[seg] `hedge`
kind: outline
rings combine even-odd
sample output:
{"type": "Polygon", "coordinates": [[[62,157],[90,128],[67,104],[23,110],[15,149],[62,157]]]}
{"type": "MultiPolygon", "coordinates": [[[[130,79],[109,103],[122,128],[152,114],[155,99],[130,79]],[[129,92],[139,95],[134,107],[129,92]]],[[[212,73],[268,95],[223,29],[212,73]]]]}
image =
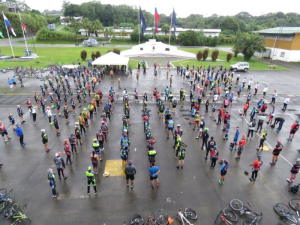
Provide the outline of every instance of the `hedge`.
{"type": "Polygon", "coordinates": [[[36,35],[36,40],[43,41],[48,40],[46,41],[53,40],[70,41],[82,41],[86,39],[86,36],[83,36],[70,33],[66,32],[55,31],[51,31],[47,29],[42,29],[38,31],[36,35]]]}

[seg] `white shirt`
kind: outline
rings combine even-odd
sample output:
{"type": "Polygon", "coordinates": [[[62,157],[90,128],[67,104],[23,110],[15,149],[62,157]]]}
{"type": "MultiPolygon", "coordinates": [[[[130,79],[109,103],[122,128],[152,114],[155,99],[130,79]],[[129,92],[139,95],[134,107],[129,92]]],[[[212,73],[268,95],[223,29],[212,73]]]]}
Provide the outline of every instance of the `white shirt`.
{"type": "Polygon", "coordinates": [[[268,87],[265,87],[263,90],[263,92],[267,92],[268,91],[268,87]]]}
{"type": "Polygon", "coordinates": [[[251,79],[248,83],[249,86],[252,86],[253,82],[251,79]]]}
{"type": "Polygon", "coordinates": [[[276,98],[277,96],[277,92],[274,92],[273,94],[273,98],[276,98]]]}
{"type": "Polygon", "coordinates": [[[219,96],[217,94],[215,95],[214,96],[214,101],[217,101],[219,96]]]}
{"type": "Polygon", "coordinates": [[[245,77],[243,80],[243,83],[247,82],[246,81],[245,77]]]}
{"type": "Polygon", "coordinates": [[[290,98],[288,96],[284,101],[284,103],[288,104],[290,100],[290,98]]]}
{"type": "Polygon", "coordinates": [[[259,88],[259,84],[256,84],[255,87],[255,89],[258,89],[259,88]]]}
{"type": "Polygon", "coordinates": [[[237,74],[237,78],[240,78],[240,74],[237,74]]]}

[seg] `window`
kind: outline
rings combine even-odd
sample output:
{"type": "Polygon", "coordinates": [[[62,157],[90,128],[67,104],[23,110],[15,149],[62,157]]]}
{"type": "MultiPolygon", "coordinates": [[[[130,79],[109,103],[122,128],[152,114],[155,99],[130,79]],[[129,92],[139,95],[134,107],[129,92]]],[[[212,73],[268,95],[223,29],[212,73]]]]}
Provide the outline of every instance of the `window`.
{"type": "Polygon", "coordinates": [[[285,52],[281,52],[280,55],[281,58],[284,58],[285,54],[285,52]]]}

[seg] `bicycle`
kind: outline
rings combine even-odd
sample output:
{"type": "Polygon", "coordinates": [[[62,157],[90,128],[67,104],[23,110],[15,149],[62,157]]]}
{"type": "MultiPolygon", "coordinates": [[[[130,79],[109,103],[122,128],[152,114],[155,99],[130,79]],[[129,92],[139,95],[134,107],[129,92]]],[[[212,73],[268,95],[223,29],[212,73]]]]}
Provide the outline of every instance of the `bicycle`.
{"type": "MultiPolygon", "coordinates": [[[[130,218],[130,225],[144,225],[144,221],[143,217],[139,214],[133,214],[130,218]]],[[[125,220],[123,225],[126,225],[127,222],[125,220]]]]}
{"type": "Polygon", "coordinates": [[[5,192],[6,193],[1,193],[1,190],[4,190],[4,189],[0,189],[0,209],[0,213],[7,207],[10,202],[12,202],[12,199],[10,199],[9,195],[13,190],[12,188],[7,194],[7,190],[5,188],[5,192]]]}
{"type": "Polygon", "coordinates": [[[232,199],[230,202],[230,206],[233,210],[238,211],[239,211],[240,215],[244,215],[245,214],[249,216],[255,217],[258,216],[262,216],[262,213],[259,213],[261,214],[254,212],[249,208],[253,206],[249,203],[246,204],[248,205],[244,205],[243,202],[238,199],[232,199]]]}
{"type": "Polygon", "coordinates": [[[259,225],[259,222],[262,218],[262,212],[261,214],[257,214],[254,218],[249,217],[247,218],[243,221],[243,225],[259,225]]]}
{"type": "Polygon", "coordinates": [[[197,215],[195,211],[193,209],[189,208],[185,208],[184,212],[182,212],[182,209],[179,209],[175,218],[176,219],[180,218],[182,225],[186,225],[185,224],[189,225],[193,225],[194,224],[190,223],[188,219],[193,220],[197,220],[197,215]]]}
{"type": "Polygon", "coordinates": [[[228,208],[223,208],[225,209],[221,210],[219,214],[218,214],[216,219],[215,222],[215,224],[219,217],[226,225],[232,225],[231,221],[232,222],[236,222],[238,221],[238,217],[234,211],[228,208]],[[223,215],[220,214],[224,213],[223,214],[223,215]]]}
{"type": "Polygon", "coordinates": [[[168,220],[168,216],[167,212],[162,209],[158,209],[154,214],[154,217],[150,216],[149,217],[147,221],[146,220],[146,224],[155,225],[165,225],[169,224],[168,220]]]}
{"type": "Polygon", "coordinates": [[[20,207],[18,203],[14,203],[9,207],[7,207],[4,211],[4,218],[7,219],[11,218],[12,216],[17,215],[15,214],[19,211],[20,207]]]}
{"type": "Polygon", "coordinates": [[[283,203],[278,203],[274,205],[273,208],[276,214],[282,218],[286,220],[280,223],[283,224],[291,224],[295,225],[299,224],[298,219],[299,221],[299,214],[297,210],[298,220],[294,217],[295,214],[290,213],[290,209],[289,209],[288,205],[287,205],[283,203]]]}
{"type": "Polygon", "coordinates": [[[12,219],[16,219],[15,220],[11,225],[16,225],[22,222],[22,220],[26,220],[25,219],[29,221],[31,224],[31,221],[28,216],[25,215],[22,211],[26,208],[27,204],[23,204],[25,205],[13,215],[12,219]]]}

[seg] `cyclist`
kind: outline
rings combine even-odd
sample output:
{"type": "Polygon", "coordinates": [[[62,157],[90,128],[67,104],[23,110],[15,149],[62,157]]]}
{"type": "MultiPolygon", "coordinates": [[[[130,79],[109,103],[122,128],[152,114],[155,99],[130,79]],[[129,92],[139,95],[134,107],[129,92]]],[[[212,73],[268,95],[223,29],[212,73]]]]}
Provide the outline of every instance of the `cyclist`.
{"type": "Polygon", "coordinates": [[[200,126],[198,136],[195,138],[197,139],[202,137],[203,132],[205,125],[204,117],[201,117],[201,119],[199,125],[200,126]]]}
{"type": "MultiPolygon", "coordinates": [[[[227,122],[227,126],[225,130],[225,134],[223,138],[223,140],[226,140],[227,142],[228,138],[228,134],[231,126],[230,123],[230,118],[227,122]]],[[[233,149],[234,144],[232,142],[231,145],[233,149]]]]}
{"type": "Polygon", "coordinates": [[[126,179],[127,187],[129,187],[129,178],[131,181],[131,189],[133,189],[134,185],[134,175],[136,174],[136,170],[134,165],[133,164],[132,160],[130,160],[129,159],[128,164],[125,168],[126,179]]]}
{"type": "Polygon", "coordinates": [[[61,158],[61,152],[59,152],[55,154],[55,156],[54,160],[53,160],[56,166],[58,173],[59,179],[61,179],[61,172],[62,174],[62,175],[65,181],[68,177],[64,175],[65,164],[63,158],[61,158]]]}
{"type": "Polygon", "coordinates": [[[298,131],[300,126],[299,124],[299,120],[296,120],[294,124],[292,126],[290,131],[289,138],[287,138],[287,141],[292,141],[296,132],[298,131]]]}
{"type": "Polygon", "coordinates": [[[261,136],[259,147],[258,146],[257,151],[261,150],[262,152],[263,148],[264,144],[263,146],[265,139],[266,141],[267,131],[266,129],[263,129],[263,132],[261,136]]]}
{"type": "Polygon", "coordinates": [[[122,149],[124,147],[128,155],[128,151],[130,150],[130,142],[129,138],[125,135],[121,140],[120,144],[122,149]]]}
{"type": "Polygon", "coordinates": [[[64,150],[67,157],[66,162],[67,166],[69,164],[72,164],[71,157],[71,153],[70,148],[69,141],[70,140],[66,139],[64,141],[64,150]]]}
{"type": "Polygon", "coordinates": [[[92,164],[94,173],[97,174],[98,174],[98,164],[99,160],[97,156],[95,151],[93,151],[90,157],[91,159],[92,164]]]}
{"type": "Polygon", "coordinates": [[[2,122],[1,120],[0,122],[0,132],[2,137],[5,142],[7,142],[9,138],[10,140],[11,138],[8,134],[7,130],[5,126],[2,122]],[[7,141],[4,137],[6,134],[7,139],[7,141]]]}
{"type": "Polygon", "coordinates": [[[174,131],[175,123],[173,119],[172,120],[172,116],[170,116],[170,120],[169,118],[167,126],[168,128],[167,135],[167,139],[169,139],[170,130],[172,133],[173,139],[174,137],[174,131]]]}
{"type": "Polygon", "coordinates": [[[200,116],[200,112],[198,111],[197,110],[195,114],[194,125],[193,129],[194,131],[196,127],[196,125],[199,130],[200,116]]]}
{"type": "Polygon", "coordinates": [[[94,107],[91,101],[88,105],[88,109],[89,113],[91,119],[93,119],[94,109],[94,107]]]}
{"type": "Polygon", "coordinates": [[[239,127],[236,127],[236,131],[233,141],[231,145],[233,147],[230,147],[231,152],[233,149],[236,150],[236,148],[238,140],[240,133],[239,127]]]}
{"type": "Polygon", "coordinates": [[[99,142],[98,142],[97,138],[94,138],[93,141],[92,148],[93,146],[96,155],[98,156],[100,162],[101,161],[102,161],[101,155],[101,151],[99,142]]]}
{"type": "Polygon", "coordinates": [[[23,130],[22,129],[19,123],[16,124],[17,128],[15,130],[16,134],[18,137],[20,141],[21,146],[23,147],[27,144],[23,142],[24,136],[23,130]]]}
{"type": "Polygon", "coordinates": [[[178,124],[176,129],[175,130],[174,139],[175,139],[173,148],[175,148],[175,146],[177,141],[177,137],[178,133],[180,137],[183,135],[183,131],[180,124],[178,124]]]}
{"type": "Polygon", "coordinates": [[[126,163],[128,156],[128,151],[126,151],[125,146],[121,146],[121,155],[120,156],[122,160],[122,166],[125,166],[126,164],[126,163]]]}
{"type": "Polygon", "coordinates": [[[8,118],[13,130],[15,131],[15,120],[11,112],[10,111],[8,118]]]}
{"type": "Polygon", "coordinates": [[[149,148],[148,153],[148,158],[150,163],[150,167],[152,163],[155,163],[155,156],[157,155],[157,151],[155,149],[149,148]]]}
{"type": "Polygon", "coordinates": [[[202,139],[203,141],[201,149],[203,150],[205,148],[203,148],[205,144],[206,149],[209,147],[207,145],[209,137],[209,133],[208,132],[209,128],[205,127],[202,135],[202,139]]]}
{"type": "Polygon", "coordinates": [[[246,139],[246,135],[242,135],[242,139],[241,139],[236,147],[238,148],[237,155],[236,159],[235,157],[236,160],[240,160],[240,157],[242,153],[244,147],[247,142],[246,139]]]}
{"type": "Polygon", "coordinates": [[[208,141],[208,145],[206,149],[206,155],[205,160],[207,160],[208,154],[209,152],[214,150],[218,148],[217,147],[215,140],[214,142],[214,138],[212,135],[211,140],[208,141]]]}
{"type": "Polygon", "coordinates": [[[92,166],[89,166],[86,172],[85,172],[87,179],[87,192],[90,197],[90,184],[93,184],[94,192],[95,190],[95,195],[97,195],[97,191],[95,178],[95,174],[92,170],[92,166]]]}
{"type": "Polygon", "coordinates": [[[171,116],[171,112],[169,108],[170,107],[167,107],[164,113],[165,117],[165,131],[167,129],[168,125],[168,121],[170,120],[171,116]]]}
{"type": "Polygon", "coordinates": [[[221,179],[219,180],[219,184],[224,184],[226,173],[227,175],[227,171],[229,166],[229,162],[225,159],[222,160],[222,165],[220,169],[221,175],[221,179]]]}
{"type": "Polygon", "coordinates": [[[56,183],[55,174],[54,174],[52,169],[50,168],[47,170],[48,174],[48,182],[51,188],[52,188],[52,192],[53,196],[51,197],[55,198],[57,197],[59,193],[56,190],[56,183]]]}
{"type": "Polygon", "coordinates": [[[159,119],[163,119],[163,115],[165,110],[165,107],[163,103],[162,102],[159,106],[159,119]]]}
{"type": "Polygon", "coordinates": [[[277,161],[278,161],[278,157],[281,152],[283,148],[283,146],[281,142],[282,142],[280,138],[279,140],[278,138],[277,143],[273,151],[272,163],[271,161],[270,164],[271,166],[276,165],[277,161]]]}
{"type": "Polygon", "coordinates": [[[77,121],[75,124],[75,131],[76,141],[76,145],[78,145],[78,139],[80,143],[81,146],[83,143],[81,139],[81,135],[79,127],[79,123],[77,121]]]}
{"type": "Polygon", "coordinates": [[[194,124],[195,120],[194,122],[195,118],[196,110],[194,106],[191,110],[190,117],[190,118],[189,124],[193,124],[192,123],[194,124]]]}
{"type": "Polygon", "coordinates": [[[104,147],[105,135],[103,133],[101,127],[96,135],[96,137],[99,143],[99,148],[100,146],[101,151],[104,151],[104,147]]]}
{"type": "Polygon", "coordinates": [[[213,168],[213,170],[216,164],[217,159],[218,161],[219,155],[219,151],[218,153],[217,149],[212,149],[210,150],[211,156],[211,164],[210,168],[213,168]]]}
{"type": "Polygon", "coordinates": [[[249,126],[248,128],[247,141],[251,133],[250,141],[251,140],[252,140],[254,130],[255,130],[256,123],[256,119],[254,117],[253,120],[249,123],[248,127],[249,126]]]}
{"type": "Polygon", "coordinates": [[[296,160],[296,164],[294,164],[290,172],[291,172],[291,176],[290,179],[286,179],[288,183],[289,182],[290,183],[294,181],[295,180],[300,168],[300,160],[298,157],[296,160]]]}
{"type": "Polygon", "coordinates": [[[54,121],[53,119],[54,126],[56,130],[57,136],[60,136],[59,127],[57,116],[56,114],[52,115],[54,116],[54,121]]]}
{"type": "Polygon", "coordinates": [[[160,171],[159,167],[154,164],[156,163],[152,163],[150,168],[149,169],[149,175],[151,183],[152,189],[155,189],[154,184],[154,179],[156,182],[156,188],[160,187],[159,186],[158,175],[160,172],[160,171]]]}
{"type": "Polygon", "coordinates": [[[47,153],[48,151],[49,153],[50,149],[48,149],[48,137],[46,133],[45,134],[45,129],[43,129],[41,130],[42,134],[41,134],[43,145],[44,143],[44,148],[47,153]]]}
{"type": "MultiPolygon", "coordinates": [[[[184,163],[184,161],[186,149],[181,147],[180,145],[178,153],[178,165],[176,167],[178,170],[179,168],[183,169],[184,163]]],[[[181,144],[180,142],[179,145],[181,144]]]]}
{"type": "Polygon", "coordinates": [[[165,88],[165,102],[168,98],[170,93],[170,90],[168,86],[165,88]]]}
{"type": "Polygon", "coordinates": [[[261,156],[259,155],[258,154],[257,159],[253,164],[249,165],[252,166],[252,176],[250,177],[249,178],[250,181],[255,181],[257,177],[258,172],[260,169],[260,168],[263,164],[263,162],[261,160],[261,156]]]}

